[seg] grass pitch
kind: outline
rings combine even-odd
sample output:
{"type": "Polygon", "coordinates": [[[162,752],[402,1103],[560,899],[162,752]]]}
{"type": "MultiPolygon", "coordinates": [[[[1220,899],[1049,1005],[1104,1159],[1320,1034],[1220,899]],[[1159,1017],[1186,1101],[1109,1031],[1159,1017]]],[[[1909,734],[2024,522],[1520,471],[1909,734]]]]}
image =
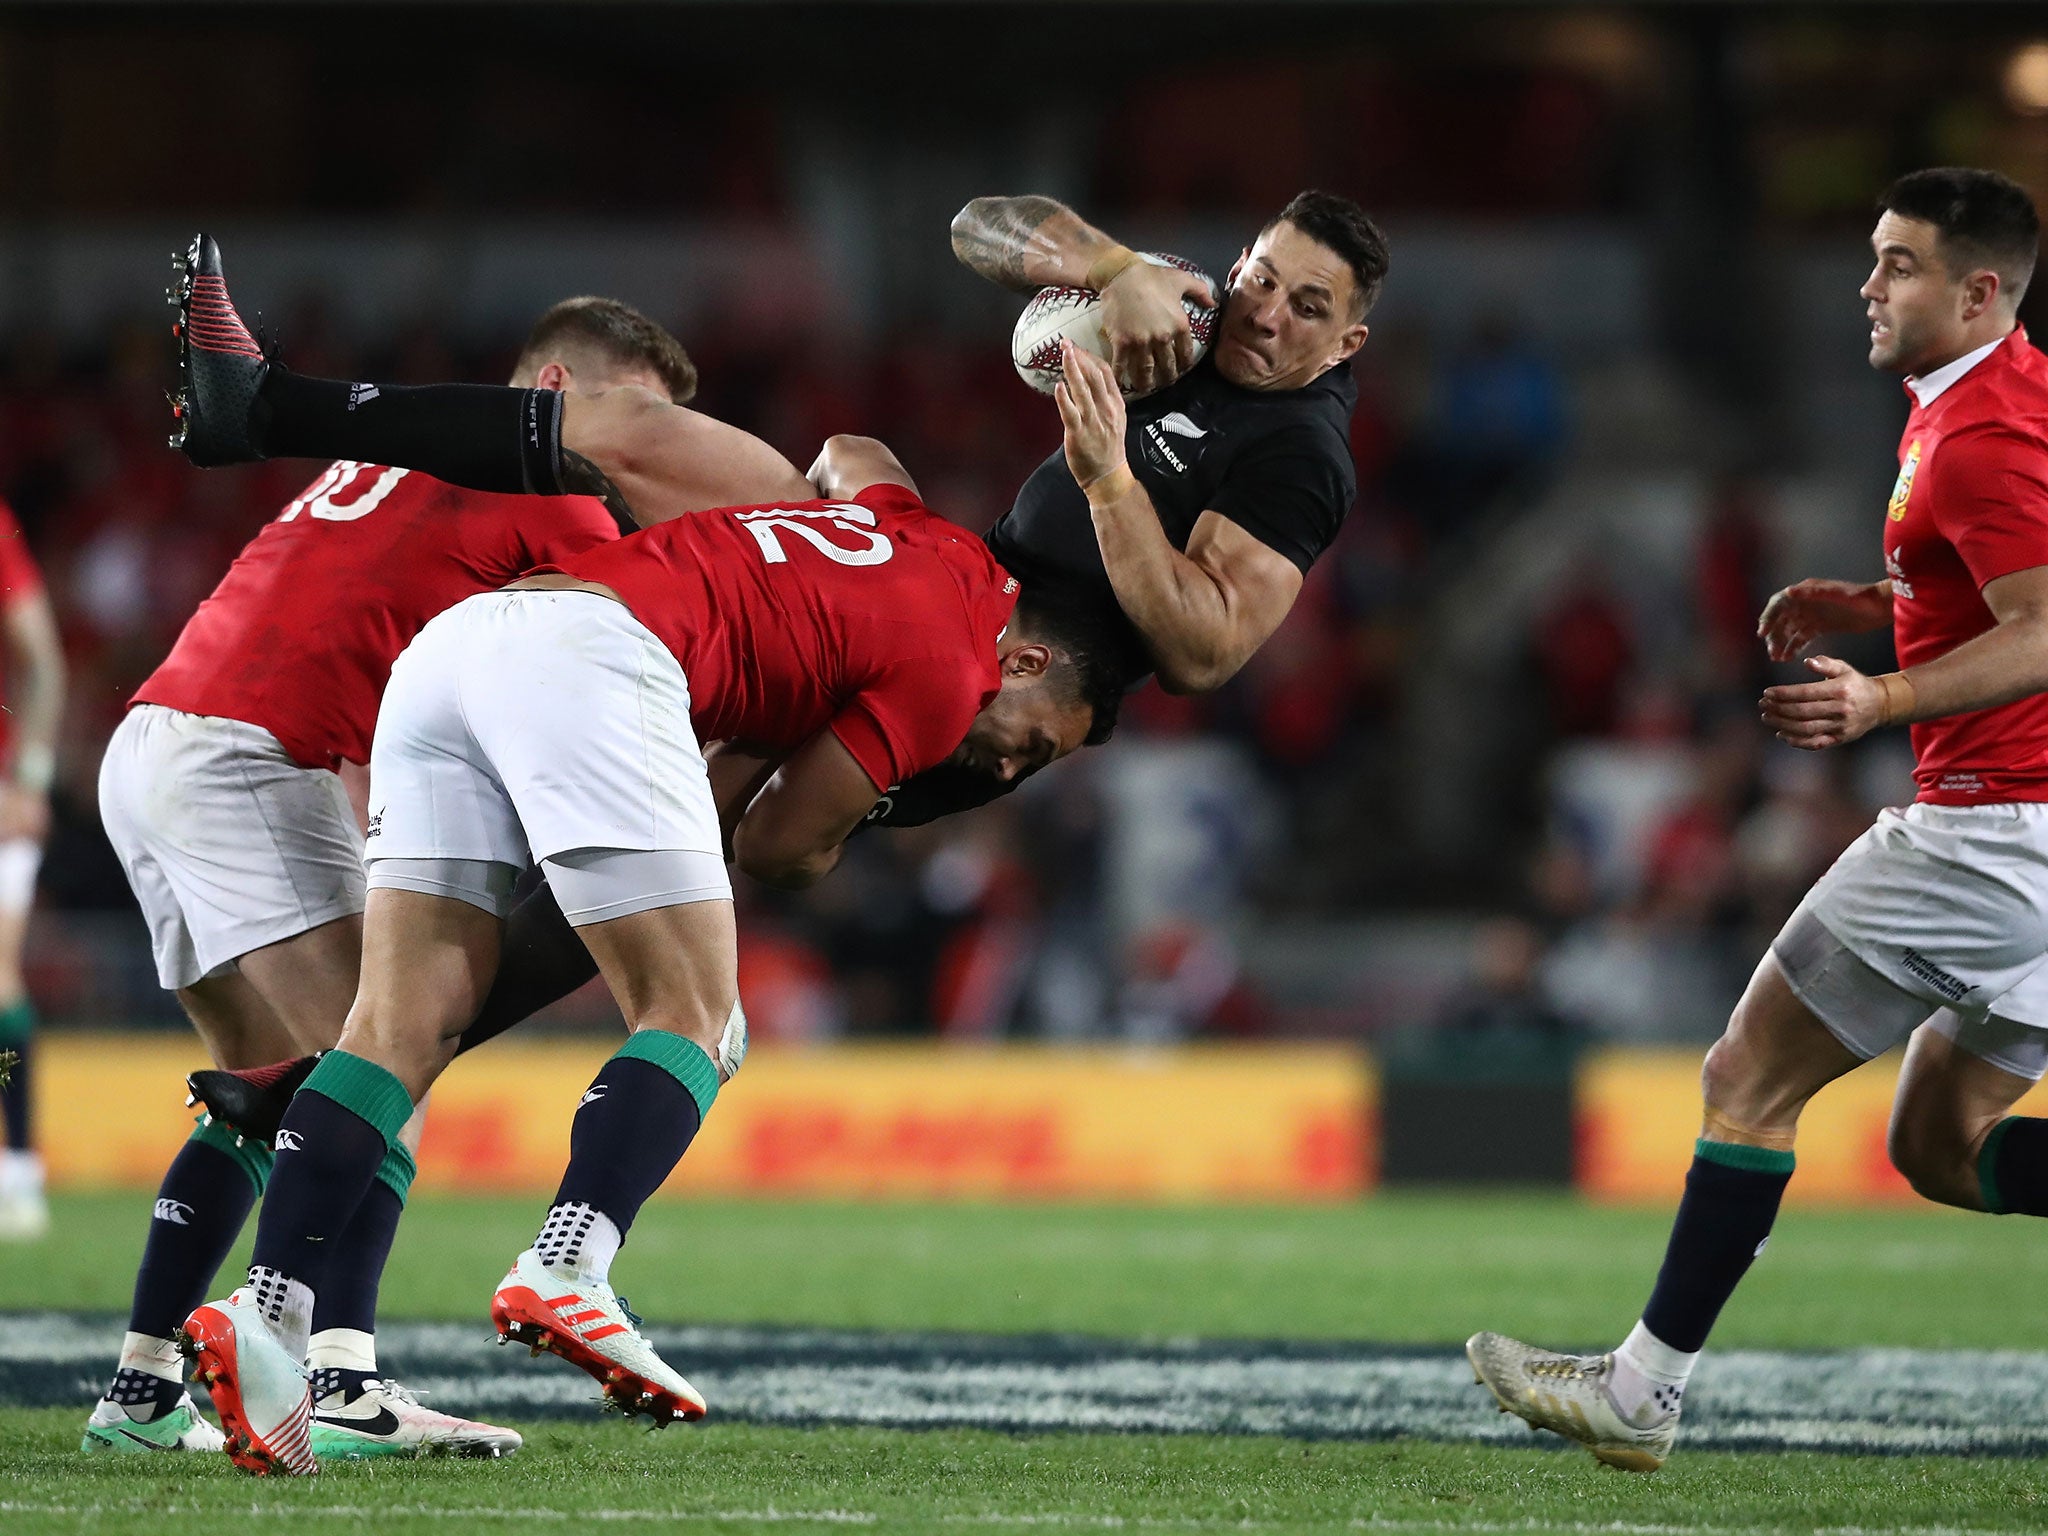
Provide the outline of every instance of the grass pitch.
{"type": "MultiPolygon", "coordinates": [[[[1614,1536],[1827,1529],[1983,1536],[2048,1527],[2048,1465],[2031,1461],[1686,1452],[1651,1479],[1606,1472],[1547,1437],[1516,1446],[1278,1440],[1253,1436],[809,1429],[713,1422],[651,1436],[612,1422],[520,1422],[529,1446],[510,1462],[333,1465],[314,1483],[252,1482],[217,1458],[84,1458],[75,1453],[84,1402],[74,1409],[0,1408],[0,1530],[24,1533],[178,1528],[224,1533],[359,1521],[385,1532],[687,1525],[692,1530],[859,1526],[905,1532],[1014,1527],[1610,1533],[1614,1536]]],[[[1487,1325],[1561,1344],[1610,1345],[1635,1317],[1660,1256],[1669,1212],[1589,1209],[1565,1198],[1396,1198],[1345,1207],[1252,1210],[657,1204],[645,1213],[617,1270],[637,1309],[662,1322],[1097,1334],[1129,1338],[1361,1339],[1443,1345],[1487,1325]]],[[[1716,1345],[1815,1349],[1884,1345],[2048,1351],[2048,1235],[2036,1223],[1927,1211],[1789,1214],[1716,1336],[1716,1345]]],[[[408,1216],[384,1291],[387,1316],[476,1323],[503,1262],[530,1238],[540,1201],[458,1202],[420,1198],[408,1216]]],[[[32,1248],[0,1248],[0,1310],[122,1311],[149,1206],[143,1195],[64,1198],[54,1237],[32,1248]]]]}

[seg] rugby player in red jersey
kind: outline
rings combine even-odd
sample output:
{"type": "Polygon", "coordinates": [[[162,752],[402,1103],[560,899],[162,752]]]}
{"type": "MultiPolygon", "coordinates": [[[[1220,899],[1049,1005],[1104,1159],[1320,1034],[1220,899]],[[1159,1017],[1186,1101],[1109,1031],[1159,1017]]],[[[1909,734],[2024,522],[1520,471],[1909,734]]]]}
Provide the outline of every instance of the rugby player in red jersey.
{"type": "Polygon", "coordinates": [[[0,1085],[0,1119],[5,1125],[5,1146],[0,1151],[0,1241],[39,1239],[49,1228],[42,1165],[32,1140],[31,1101],[35,1017],[22,974],[23,945],[49,818],[48,791],[54,775],[56,737],[63,704],[65,664],[57,626],[41,576],[11,509],[0,502],[0,636],[4,636],[9,702],[0,716],[0,756],[10,767],[0,784],[0,1055],[14,1058],[0,1085]]]}
{"type": "Polygon", "coordinates": [[[396,664],[374,738],[363,981],[339,1047],[323,1056],[285,1112],[247,1286],[197,1309],[185,1325],[241,1466],[256,1472],[317,1470],[306,1432],[311,1403],[298,1365],[355,1210],[480,1003],[494,971],[514,876],[536,860],[622,1009],[632,1034],[580,1098],[565,1175],[532,1246],[516,1256],[491,1305],[501,1336],[552,1350],[598,1379],[615,1405],[662,1423],[703,1415],[702,1396],[655,1353],[609,1285],[609,1267],[642,1204],[671,1173],[745,1053],[728,860],[770,884],[803,887],[829,870],[882,787],[945,761],[968,761],[1003,777],[1028,772],[1107,732],[1121,697],[1112,677],[1050,610],[1035,611],[980,541],[923,508],[904,470],[879,445],[842,443],[832,469],[848,494],[717,510],[668,521],[461,603],[428,624],[396,664]],[[715,789],[699,742],[718,739],[748,768],[738,793],[715,789]]]}
{"type": "MultiPolygon", "coordinates": [[[[175,989],[217,1064],[246,1068],[334,1045],[356,992],[362,949],[362,836],[337,769],[368,762],[377,710],[395,657],[430,618],[461,599],[616,538],[615,519],[596,499],[497,496],[454,488],[402,467],[333,463],[250,542],[140,691],[108,747],[99,782],[103,819],[150,927],[161,983],[175,989]]],[[[264,1184],[272,1158],[268,1148],[204,1119],[168,1171],[155,1203],[119,1369],[86,1428],[85,1450],[217,1449],[221,1438],[192,1409],[172,1333],[204,1296],[264,1184]]],[[[312,1436],[327,1455],[409,1454],[425,1448],[492,1455],[518,1446],[517,1434],[424,1410],[377,1373],[372,1335],[377,1285],[412,1173],[417,1127],[385,1159],[376,1186],[343,1233],[310,1354],[318,1401],[312,1436]]],[[[695,392],[695,369],[673,337],[623,304],[584,297],[553,307],[532,330],[514,381],[548,391],[641,385],[683,401],[695,392]]]]}
{"type": "Polygon", "coordinates": [[[1885,812],[1815,885],[1765,955],[1703,1071],[1705,1118],[1662,1268],[1639,1324],[1611,1355],[1566,1356],[1482,1332],[1467,1345],[1474,1368],[1503,1408],[1587,1444],[1603,1462],[1654,1471],[1674,1445],[1686,1382],[1718,1313],[1766,1242],[1792,1169],[1795,1132],[1803,1105],[1825,1085],[1902,1041],[1908,1042],[1889,1133],[1889,1157],[1923,1197],[1968,1210],[2048,1215],[2048,1121],[2008,1114],[2048,1064],[2048,622],[2048,362],[2018,326],[2016,312],[2036,262],[2040,223],[2024,189],[1988,170],[1940,169],[1909,174],[1887,191],[1872,240],[1877,264],[1865,284],[1872,366],[1902,373],[1911,405],[1883,530],[1884,579],[1868,584],[1805,580],[1773,596],[1758,625],[1773,660],[1788,660],[1821,634],[1892,626],[1901,670],[1872,678],[1824,655],[1806,661],[1815,680],[1767,689],[1762,719],[1788,744],[1822,750],[1887,725],[1911,725],[1918,792],[1914,805],[1885,812]]]}

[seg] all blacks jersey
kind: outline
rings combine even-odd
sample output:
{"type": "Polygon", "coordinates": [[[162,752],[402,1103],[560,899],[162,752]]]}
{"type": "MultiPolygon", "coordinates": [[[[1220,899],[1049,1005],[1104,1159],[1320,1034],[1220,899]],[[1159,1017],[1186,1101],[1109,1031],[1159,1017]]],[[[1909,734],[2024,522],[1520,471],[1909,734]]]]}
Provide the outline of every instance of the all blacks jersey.
{"type": "MultiPolygon", "coordinates": [[[[1333,541],[1356,495],[1356,474],[1349,448],[1349,422],[1358,391],[1348,365],[1340,365],[1301,389],[1259,392],[1231,384],[1207,358],[1165,390],[1129,403],[1126,446],[1129,467],[1149,495],[1172,546],[1183,551],[1203,511],[1216,511],[1292,561],[1304,574],[1333,541]]],[[[1104,566],[1085,496],[1071,475],[1062,450],[1055,450],[1025,482],[1011,508],[987,537],[997,559],[1029,588],[1038,583],[1094,599],[1119,620],[1129,642],[1128,672],[1134,682],[1152,669],[1137,631],[1123,618],[1104,566]]]]}

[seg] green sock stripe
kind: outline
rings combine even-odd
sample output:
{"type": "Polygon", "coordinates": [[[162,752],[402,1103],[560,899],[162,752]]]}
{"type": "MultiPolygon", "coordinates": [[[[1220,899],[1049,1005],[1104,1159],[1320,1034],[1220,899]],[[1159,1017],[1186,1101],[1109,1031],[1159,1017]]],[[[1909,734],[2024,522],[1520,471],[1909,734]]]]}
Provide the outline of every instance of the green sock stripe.
{"type": "Polygon", "coordinates": [[[264,1192],[274,1161],[273,1153],[258,1140],[242,1136],[203,1113],[198,1119],[190,1140],[213,1148],[229,1158],[247,1175],[259,1196],[264,1192]]]}
{"type": "Polygon", "coordinates": [[[1702,1138],[1696,1142],[1696,1157],[1730,1168],[1759,1172],[1790,1175],[1796,1166],[1793,1152],[1706,1140],[1702,1138]]]}
{"type": "Polygon", "coordinates": [[[696,1102],[701,1118],[707,1116],[719,1090],[718,1071],[708,1054],[696,1043],[672,1032],[654,1029],[635,1031],[615,1055],[614,1059],[637,1059],[646,1061],[665,1070],[685,1088],[696,1102]]]}
{"type": "Polygon", "coordinates": [[[412,1116],[414,1105],[404,1085],[386,1069],[366,1059],[338,1050],[325,1052],[304,1083],[303,1089],[317,1092],[362,1118],[380,1132],[388,1147],[396,1145],[400,1130],[412,1116]]]}
{"type": "Polygon", "coordinates": [[[416,1160],[403,1143],[395,1142],[388,1146],[375,1178],[390,1187],[403,1206],[417,1171],[416,1160]]]}
{"type": "Polygon", "coordinates": [[[2008,1214],[2009,1210],[1999,1191],[1996,1175],[1996,1160],[2002,1142],[2009,1128],[2023,1117],[2008,1116],[1997,1123],[1988,1134],[1979,1151],[1977,1162],[1977,1170],[1981,1196],[1986,1212],[1994,1214],[2008,1214]]]}
{"type": "Polygon", "coordinates": [[[27,998],[23,998],[12,1006],[0,1012],[0,1047],[12,1046],[27,1041],[35,1030],[37,1018],[33,1005],[27,998]]]}

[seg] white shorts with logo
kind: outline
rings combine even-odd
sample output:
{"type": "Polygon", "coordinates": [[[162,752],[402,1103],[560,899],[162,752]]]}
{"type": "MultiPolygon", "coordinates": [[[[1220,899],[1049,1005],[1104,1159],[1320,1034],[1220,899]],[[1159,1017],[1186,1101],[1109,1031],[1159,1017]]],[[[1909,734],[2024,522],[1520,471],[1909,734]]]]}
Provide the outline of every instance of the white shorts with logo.
{"type": "Polygon", "coordinates": [[[2048,921],[2048,803],[2012,802],[1971,806],[1915,805],[1885,811],[1816,883],[1772,946],[1793,990],[1850,1049],[1867,1058],[1883,1053],[1928,1019],[1965,1049],[2021,1076],[2040,1077],[2048,1061],[2048,921]]]}
{"type": "Polygon", "coordinates": [[[621,604],[594,593],[521,589],[475,595],[432,619],[396,661],[381,709],[372,752],[368,884],[454,897],[504,916],[513,877],[530,860],[540,861],[570,922],[582,925],[656,907],[730,897],[716,807],[691,719],[688,683],[674,655],[621,604]]]}
{"type": "Polygon", "coordinates": [[[102,822],[149,925],[160,982],[178,989],[227,970],[244,954],[363,910],[365,897],[361,835],[339,776],[295,763],[273,734],[250,723],[143,704],[130,709],[110,739],[98,777],[102,822]]]}

